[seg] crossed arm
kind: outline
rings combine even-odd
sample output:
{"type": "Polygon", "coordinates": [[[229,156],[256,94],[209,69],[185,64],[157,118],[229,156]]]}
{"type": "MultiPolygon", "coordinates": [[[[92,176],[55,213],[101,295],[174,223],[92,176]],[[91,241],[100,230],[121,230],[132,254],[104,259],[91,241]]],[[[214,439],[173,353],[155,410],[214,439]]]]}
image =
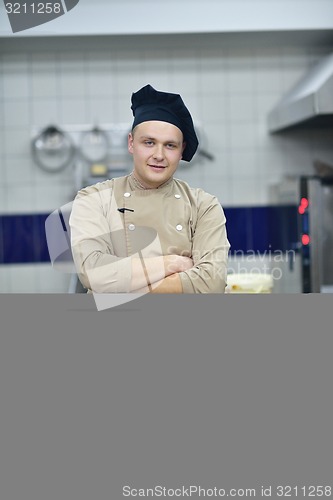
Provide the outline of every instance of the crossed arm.
{"type": "MultiPolygon", "coordinates": [[[[149,276],[149,293],[183,293],[183,288],[179,273],[187,270],[193,267],[193,261],[189,257],[172,254],[165,256],[145,259],[145,273],[146,277],[149,276]],[[164,275],[161,279],[161,270],[164,275]]],[[[132,286],[135,291],[145,291],[147,288],[147,282],[143,284],[142,275],[141,262],[137,259],[132,259],[132,286]]]]}
{"type": "Polygon", "coordinates": [[[159,255],[151,257],[148,252],[144,257],[137,252],[131,256],[116,256],[111,242],[109,226],[98,197],[92,200],[90,196],[80,194],[74,202],[70,220],[72,243],[72,252],[78,275],[84,287],[98,293],[146,293],[223,293],[225,288],[226,274],[226,264],[229,246],[226,234],[224,213],[216,199],[211,197],[203,203],[199,204],[197,223],[192,243],[192,257],[177,255],[159,255]]]}

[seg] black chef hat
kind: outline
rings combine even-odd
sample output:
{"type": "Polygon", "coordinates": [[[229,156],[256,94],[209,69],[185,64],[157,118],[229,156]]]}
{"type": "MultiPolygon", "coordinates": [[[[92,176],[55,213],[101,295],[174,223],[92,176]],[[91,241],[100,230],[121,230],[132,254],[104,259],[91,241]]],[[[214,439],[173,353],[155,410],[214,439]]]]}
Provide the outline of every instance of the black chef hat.
{"type": "Polygon", "coordinates": [[[134,120],[132,128],[143,122],[150,121],[162,121],[170,123],[176,126],[182,131],[184,140],[187,143],[182,155],[182,159],[189,162],[196,152],[198,145],[198,141],[191,116],[180,95],[176,94],[157,91],[152,86],[148,84],[132,95],[131,101],[132,103],[131,108],[133,112],[134,120]]]}

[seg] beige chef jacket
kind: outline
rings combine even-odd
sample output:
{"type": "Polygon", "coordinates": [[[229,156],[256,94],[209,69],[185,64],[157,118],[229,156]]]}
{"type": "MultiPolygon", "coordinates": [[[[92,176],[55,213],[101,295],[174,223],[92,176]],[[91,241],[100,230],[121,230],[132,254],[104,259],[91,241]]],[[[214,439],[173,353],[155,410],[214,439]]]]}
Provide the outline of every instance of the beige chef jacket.
{"type": "Polygon", "coordinates": [[[74,200],[70,220],[72,252],[79,278],[85,288],[96,293],[113,293],[132,292],[131,285],[131,261],[133,257],[140,258],[143,263],[142,273],[146,272],[143,259],[164,255],[184,255],[192,258],[194,265],[191,269],[179,273],[184,293],[224,293],[226,284],[227,259],[230,246],[227,237],[225,216],[218,199],[199,188],[192,188],[184,181],[172,178],[156,189],[144,189],[131,174],[126,176],[104,181],[80,190],[74,200]]]}

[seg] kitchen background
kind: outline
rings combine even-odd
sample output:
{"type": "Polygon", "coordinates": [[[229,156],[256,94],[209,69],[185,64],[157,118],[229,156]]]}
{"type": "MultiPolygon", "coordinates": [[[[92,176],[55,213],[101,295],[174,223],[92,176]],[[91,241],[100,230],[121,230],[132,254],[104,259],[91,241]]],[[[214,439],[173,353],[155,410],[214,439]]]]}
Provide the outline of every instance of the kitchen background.
{"type": "MultiPolygon", "coordinates": [[[[46,257],[43,245],[45,217],[75,197],[74,164],[59,173],[47,173],[37,165],[31,154],[31,140],[35,131],[52,124],[61,127],[80,125],[131,124],[130,95],[148,82],[158,89],[181,94],[202,134],[203,146],[209,157],[199,156],[194,163],[179,168],[177,176],[216,195],[226,211],[232,248],[229,270],[237,272],[242,268],[280,268],[273,285],[276,292],[300,292],[300,265],[298,257],[291,263],[290,258],[272,259],[267,250],[278,250],[279,242],[272,243],[269,238],[251,246],[257,235],[267,230],[266,224],[280,219],[266,219],[272,204],[271,187],[282,180],[285,175],[313,175],[315,159],[333,164],[332,127],[297,128],[277,134],[268,133],[267,116],[273,107],[307,71],[333,51],[333,18],[327,19],[321,14],[327,25],[309,27],[281,30],[245,29],[212,33],[136,34],[93,34],[29,36],[28,31],[19,37],[4,33],[0,39],[0,293],[54,293],[69,291],[71,276],[54,270],[46,257]],[[242,251],[251,253],[251,258],[239,257],[242,251]]],[[[129,155],[127,169],[131,169],[131,159],[129,155]]]]}

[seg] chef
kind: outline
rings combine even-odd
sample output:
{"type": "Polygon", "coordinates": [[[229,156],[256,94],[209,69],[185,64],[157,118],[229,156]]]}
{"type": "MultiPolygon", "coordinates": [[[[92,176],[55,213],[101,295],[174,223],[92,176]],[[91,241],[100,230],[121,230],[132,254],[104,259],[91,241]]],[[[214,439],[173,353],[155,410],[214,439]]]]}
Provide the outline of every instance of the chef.
{"type": "Polygon", "coordinates": [[[189,162],[197,151],[198,141],[191,116],[180,95],[155,90],[150,84],[132,94],[131,107],[134,118],[132,129],[128,136],[128,149],[133,158],[133,170],[129,175],[104,181],[80,190],[74,200],[70,220],[72,252],[79,279],[88,292],[103,293],[224,293],[226,284],[226,269],[229,246],[226,231],[226,219],[222,208],[216,197],[199,188],[192,188],[185,182],[173,177],[181,159],[189,162]]]}

